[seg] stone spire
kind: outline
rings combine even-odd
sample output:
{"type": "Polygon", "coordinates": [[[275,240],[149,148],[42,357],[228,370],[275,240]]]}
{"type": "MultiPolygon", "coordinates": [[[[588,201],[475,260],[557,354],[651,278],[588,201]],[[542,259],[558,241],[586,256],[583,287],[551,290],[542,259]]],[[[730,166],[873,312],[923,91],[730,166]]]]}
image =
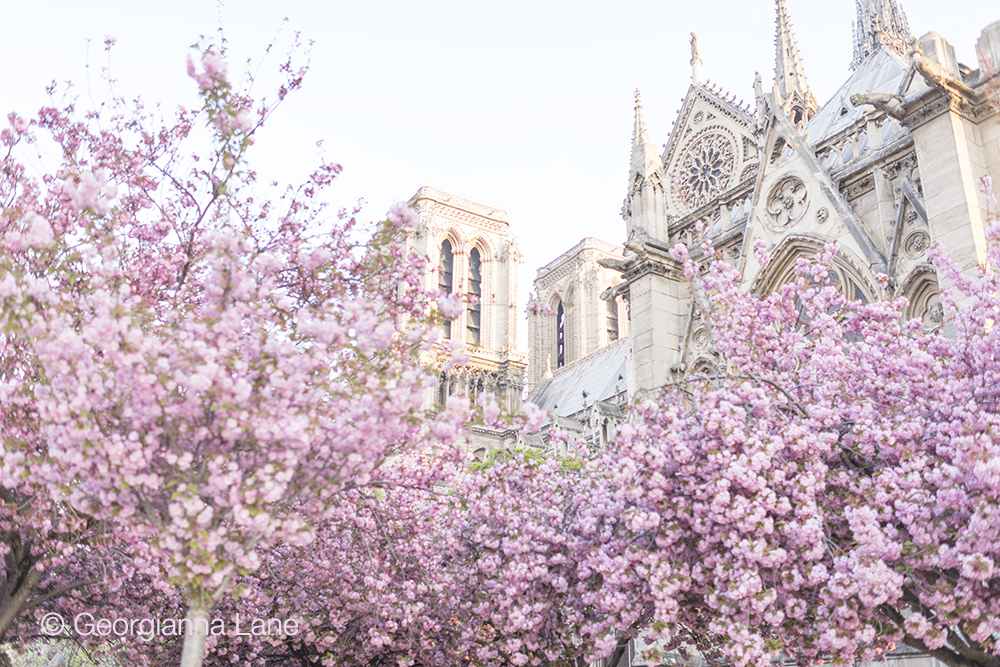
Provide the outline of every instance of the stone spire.
{"type": "Polygon", "coordinates": [[[690,63],[692,67],[692,78],[694,84],[702,84],[702,61],[699,54],[698,43],[696,35],[692,31],[690,40],[692,57],[690,63]]]}
{"type": "Polygon", "coordinates": [[[657,149],[649,137],[643,119],[640,92],[637,88],[635,94],[635,115],[630,170],[630,175],[633,179],[637,173],[646,178],[657,169],[659,158],[657,149]]]}
{"type": "Polygon", "coordinates": [[[663,192],[659,169],[662,164],[655,145],[650,141],[642,117],[642,109],[639,91],[635,92],[635,119],[629,177],[629,189],[623,204],[622,215],[629,235],[637,231],[648,236],[666,232],[662,227],[663,192]]]}
{"type": "Polygon", "coordinates": [[[806,121],[814,115],[819,107],[807,84],[805,73],[784,0],[776,0],[777,13],[775,46],[776,50],[774,92],[776,106],[782,107],[787,115],[797,124],[806,121]]]}
{"type": "Polygon", "coordinates": [[[856,0],[857,18],[853,26],[854,42],[853,58],[850,69],[857,69],[866,58],[879,49],[883,47],[905,58],[913,41],[905,14],[895,0],[856,0]]]}

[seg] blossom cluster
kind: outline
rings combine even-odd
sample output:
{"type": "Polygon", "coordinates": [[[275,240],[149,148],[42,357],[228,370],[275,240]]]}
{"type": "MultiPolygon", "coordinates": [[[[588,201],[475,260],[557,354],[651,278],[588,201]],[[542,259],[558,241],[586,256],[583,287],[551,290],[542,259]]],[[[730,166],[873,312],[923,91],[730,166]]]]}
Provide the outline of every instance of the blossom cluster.
{"type": "Polygon", "coordinates": [[[801,260],[795,281],[763,297],[742,291],[738,272],[719,260],[702,272],[686,248],[674,251],[687,276],[707,298],[697,301],[722,365],[718,377],[695,376],[666,386],[635,405],[632,422],[618,429],[615,448],[603,462],[633,533],[621,587],[650,608],[651,637],[671,646],[702,645],[701,637],[712,636],[725,657],[738,665],[769,665],[782,654],[802,662],[874,660],[900,642],[957,664],[966,659],[985,665],[996,659],[1000,612],[996,595],[1000,504],[1000,392],[1000,329],[991,325],[1000,307],[1000,228],[990,227],[987,264],[976,278],[960,273],[939,249],[933,259],[952,290],[943,292],[948,328],[929,333],[919,321],[903,322],[905,298],[849,303],[825,277],[838,249],[830,245],[814,260],[801,260]]]}

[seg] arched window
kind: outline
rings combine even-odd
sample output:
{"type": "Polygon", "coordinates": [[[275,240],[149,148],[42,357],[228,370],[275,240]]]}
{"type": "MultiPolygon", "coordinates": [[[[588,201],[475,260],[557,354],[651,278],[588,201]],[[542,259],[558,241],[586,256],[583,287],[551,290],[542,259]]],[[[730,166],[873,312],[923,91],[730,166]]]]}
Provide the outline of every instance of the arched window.
{"type": "Polygon", "coordinates": [[[470,305],[467,312],[467,343],[479,346],[481,339],[481,322],[482,306],[481,302],[482,292],[482,276],[481,269],[482,265],[480,253],[477,248],[472,248],[469,259],[469,296],[470,305]]]}
{"type": "Polygon", "coordinates": [[[607,311],[607,323],[608,343],[618,340],[619,334],[618,308],[616,299],[612,297],[607,299],[606,303],[607,311]]]}
{"type": "MultiPolygon", "coordinates": [[[[843,275],[841,270],[831,267],[828,271],[826,279],[822,281],[815,281],[814,285],[818,287],[832,285],[844,296],[847,301],[859,301],[863,303],[869,302],[869,298],[864,289],[855,281],[843,275]]],[[[798,326],[806,330],[813,318],[800,297],[796,296],[796,305],[798,312],[798,326]]],[[[846,334],[848,340],[856,341],[862,338],[855,334],[846,334]]]]}
{"type": "Polygon", "coordinates": [[[450,394],[450,380],[447,374],[442,372],[439,376],[438,381],[438,392],[437,403],[440,405],[445,405],[450,394]]]}
{"type": "Polygon", "coordinates": [[[556,313],[557,320],[557,368],[565,366],[565,312],[561,300],[558,305],[556,313]]]}
{"type": "MultiPolygon", "coordinates": [[[[454,258],[451,242],[447,239],[442,242],[441,248],[439,268],[439,289],[450,294],[453,290],[453,280],[454,258]]],[[[443,330],[445,338],[450,339],[452,336],[450,319],[446,319],[443,326],[443,330]]]]}

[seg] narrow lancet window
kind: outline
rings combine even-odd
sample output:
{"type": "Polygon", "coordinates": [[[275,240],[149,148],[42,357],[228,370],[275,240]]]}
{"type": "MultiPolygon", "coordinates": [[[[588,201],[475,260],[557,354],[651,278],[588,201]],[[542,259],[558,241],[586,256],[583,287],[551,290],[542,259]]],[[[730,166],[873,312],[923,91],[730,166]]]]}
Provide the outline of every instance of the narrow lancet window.
{"type": "Polygon", "coordinates": [[[565,313],[562,301],[558,305],[556,314],[557,318],[557,367],[563,367],[565,364],[565,313]]]}
{"type": "MultiPolygon", "coordinates": [[[[439,289],[449,294],[453,292],[453,279],[454,257],[451,244],[449,240],[444,240],[441,246],[439,269],[439,289]]],[[[451,325],[452,323],[450,319],[446,319],[443,326],[444,337],[448,339],[452,338],[451,325]]]]}
{"type": "Polygon", "coordinates": [[[617,302],[614,298],[610,298],[606,301],[607,311],[607,331],[609,343],[618,340],[619,336],[619,327],[617,302]]]}
{"type": "Polygon", "coordinates": [[[469,297],[470,305],[467,312],[467,343],[479,346],[481,339],[481,324],[482,306],[481,302],[482,292],[482,275],[481,271],[482,265],[480,253],[477,248],[473,248],[469,257],[469,297]]]}

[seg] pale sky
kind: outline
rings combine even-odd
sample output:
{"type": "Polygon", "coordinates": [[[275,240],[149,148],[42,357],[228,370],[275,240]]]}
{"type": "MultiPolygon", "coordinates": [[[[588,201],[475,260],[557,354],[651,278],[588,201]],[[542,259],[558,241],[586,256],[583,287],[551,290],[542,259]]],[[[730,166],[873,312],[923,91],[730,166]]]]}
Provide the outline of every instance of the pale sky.
{"type": "MultiPolygon", "coordinates": [[[[299,181],[316,162],[316,142],[322,139],[327,156],[345,167],[333,193],[338,205],[366,199],[365,218],[380,219],[393,201],[408,198],[424,185],[505,210],[526,259],[520,274],[522,309],[537,269],[587,235],[620,244],[625,239],[620,210],[626,191],[633,119],[633,90],[641,89],[646,124],[653,142],[662,147],[690,82],[690,32],[698,34],[704,77],[750,102],[755,70],[761,73],[767,91],[773,78],[775,5],[771,0],[718,1],[624,0],[613,2],[555,0],[457,1],[228,0],[223,6],[208,0],[161,2],[100,0],[88,3],[62,1],[5,3],[0,30],[0,111],[30,114],[46,101],[46,83],[74,79],[84,108],[107,92],[97,74],[107,62],[102,46],[106,34],[118,39],[110,65],[120,92],[169,107],[196,104],[195,83],[185,75],[185,57],[200,35],[214,37],[221,23],[230,46],[231,73],[249,57],[258,63],[277,34],[277,48],[259,70],[266,73],[278,66],[295,30],[314,42],[305,86],[280,108],[249,157],[266,177],[299,181]]],[[[811,89],[822,105],[849,75],[854,0],[786,0],[811,89]]],[[[1000,18],[1000,6],[980,0],[901,0],[914,35],[937,31],[955,47],[959,61],[976,69],[975,42],[983,27],[1000,18]]],[[[522,316],[518,333],[524,347],[526,322],[522,316]]]]}

